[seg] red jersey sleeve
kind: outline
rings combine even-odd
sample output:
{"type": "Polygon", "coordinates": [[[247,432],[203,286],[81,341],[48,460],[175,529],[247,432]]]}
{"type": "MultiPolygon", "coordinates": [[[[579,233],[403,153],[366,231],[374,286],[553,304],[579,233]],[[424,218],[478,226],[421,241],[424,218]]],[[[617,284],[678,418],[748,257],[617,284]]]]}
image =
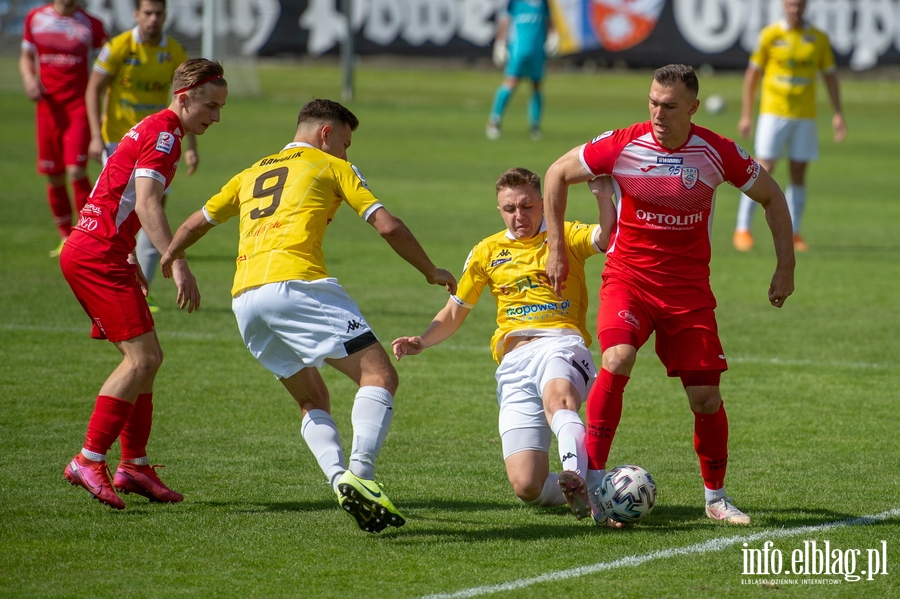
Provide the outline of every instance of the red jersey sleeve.
{"type": "Polygon", "coordinates": [[[581,163],[587,171],[596,176],[612,174],[616,161],[624,147],[640,134],[639,130],[643,124],[637,124],[625,129],[607,131],[594,138],[583,146],[581,152],[581,163]]]}
{"type": "Polygon", "coordinates": [[[695,126],[693,131],[712,147],[719,156],[721,160],[724,180],[744,192],[752,187],[758,177],[760,166],[750,155],[747,151],[736,142],[713,132],[706,128],[695,126]]]}

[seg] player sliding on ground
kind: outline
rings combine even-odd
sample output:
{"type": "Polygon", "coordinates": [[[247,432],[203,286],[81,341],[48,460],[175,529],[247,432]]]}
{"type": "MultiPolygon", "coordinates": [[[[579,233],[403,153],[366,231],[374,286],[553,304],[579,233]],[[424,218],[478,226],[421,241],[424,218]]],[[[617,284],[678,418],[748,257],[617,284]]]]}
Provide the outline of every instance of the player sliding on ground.
{"type": "Polygon", "coordinates": [[[295,138],[278,153],[264,158],[231,179],[219,192],[180,226],[160,264],[167,266],[216,225],[237,216],[240,222],[240,243],[233,289],[233,308],[244,343],[261,364],[274,373],[299,405],[303,418],[300,432],[338,496],[340,506],[355,517],[361,530],[376,533],[389,526],[401,527],[406,521],[375,481],[375,464],[391,423],[398,378],[390,359],[353,300],[326,270],[322,244],[326,228],[343,201],[378,231],[396,253],[422,273],[428,283],[444,286],[453,294],[457,282],[449,271],[436,268],[407,227],[386,209],[371,192],[356,167],[347,161],[347,150],[359,121],[355,115],[337,102],[321,99],[309,102],[300,110],[295,138]],[[327,363],[359,385],[352,407],[353,441],[348,467],[331,410],[329,392],[318,369],[327,363]]]}
{"type": "Polygon", "coordinates": [[[587,295],[583,263],[589,256],[605,251],[609,238],[608,228],[615,218],[611,185],[605,176],[589,184],[598,199],[603,227],[572,222],[564,224],[571,269],[568,286],[558,298],[545,273],[547,249],[539,175],[519,167],[503,173],[496,183],[497,205],[507,228],[479,242],[468,257],[457,291],[421,336],[397,338],[392,344],[395,358],[414,355],[445,340],[458,330],[487,285],[497,302],[497,328],[491,341],[493,357],[500,364],[496,372],[500,435],[508,478],[517,496],[526,504],[553,507],[568,503],[578,520],[592,515],[585,480],[587,461],[584,425],[578,412],[597,374],[588,346],[592,340],[586,328],[587,295]],[[550,473],[549,458],[551,431],[557,437],[562,473],[550,473]]]}

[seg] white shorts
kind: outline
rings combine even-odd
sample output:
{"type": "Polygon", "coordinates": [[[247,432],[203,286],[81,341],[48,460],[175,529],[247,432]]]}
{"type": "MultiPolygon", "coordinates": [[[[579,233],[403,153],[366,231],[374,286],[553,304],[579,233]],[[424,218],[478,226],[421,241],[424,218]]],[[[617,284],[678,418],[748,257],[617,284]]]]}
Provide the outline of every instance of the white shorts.
{"type": "Polygon", "coordinates": [[[356,304],[333,277],[314,281],[294,280],[267,284],[247,290],[233,299],[232,307],[245,345],[258,361],[279,378],[287,378],[307,367],[322,367],[326,358],[339,359],[378,342],[356,304]]]}
{"type": "Polygon", "coordinates": [[[768,114],[760,114],[758,118],[755,139],[755,159],[774,160],[781,158],[784,147],[788,147],[788,159],[797,162],[809,162],[818,158],[818,144],[816,124],[814,119],[785,118],[768,114]]]}
{"type": "Polygon", "coordinates": [[[562,378],[573,384],[583,402],[597,376],[592,356],[581,337],[577,335],[541,338],[521,346],[505,355],[495,374],[497,382],[497,398],[500,410],[499,417],[499,431],[501,436],[504,459],[517,452],[528,450],[549,452],[552,434],[545,414],[542,397],[544,388],[549,381],[562,378]]]}

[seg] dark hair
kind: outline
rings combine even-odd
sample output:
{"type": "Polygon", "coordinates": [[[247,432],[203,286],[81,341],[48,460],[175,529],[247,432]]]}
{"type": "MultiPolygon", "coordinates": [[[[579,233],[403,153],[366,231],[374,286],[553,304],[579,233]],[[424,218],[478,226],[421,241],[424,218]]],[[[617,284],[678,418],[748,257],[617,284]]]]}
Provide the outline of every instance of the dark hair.
{"type": "Polygon", "coordinates": [[[165,10],[166,6],[166,0],[134,0],[135,11],[140,10],[141,4],[145,1],[162,4],[165,10]]]}
{"type": "Polygon", "coordinates": [[[671,64],[660,68],[654,72],[654,80],[663,85],[667,86],[671,86],[679,82],[683,83],[687,90],[696,96],[699,92],[699,82],[695,72],[691,66],[680,64],[671,64]]]}
{"type": "Polygon", "coordinates": [[[178,66],[173,76],[172,89],[177,92],[185,91],[191,92],[205,83],[210,83],[217,86],[227,86],[227,81],[223,78],[224,70],[220,63],[202,58],[195,58],[186,61],[178,66]]]}
{"type": "Polygon", "coordinates": [[[305,123],[336,122],[349,125],[351,131],[355,131],[359,125],[359,119],[348,109],[339,103],[326,99],[314,99],[303,106],[299,113],[297,122],[298,126],[305,123]]]}
{"type": "Polygon", "coordinates": [[[531,186],[540,193],[541,189],[540,177],[530,170],[520,167],[514,167],[503,173],[497,180],[495,186],[495,191],[498,193],[503,189],[520,187],[525,186],[531,186]]]}

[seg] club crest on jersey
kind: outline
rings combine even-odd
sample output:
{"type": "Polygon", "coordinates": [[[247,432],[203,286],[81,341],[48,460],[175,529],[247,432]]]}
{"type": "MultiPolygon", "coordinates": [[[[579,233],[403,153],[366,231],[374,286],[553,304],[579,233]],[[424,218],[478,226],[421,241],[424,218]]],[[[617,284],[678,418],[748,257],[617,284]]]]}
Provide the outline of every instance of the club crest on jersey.
{"type": "Polygon", "coordinates": [[[735,147],[738,153],[741,157],[741,158],[746,160],[750,157],[749,153],[745,150],[736,142],[735,143],[735,147]]]}
{"type": "Polygon", "coordinates": [[[155,148],[158,151],[170,154],[175,144],[175,136],[171,133],[163,131],[159,133],[155,148]]]}
{"type": "Polygon", "coordinates": [[[699,179],[699,172],[697,168],[691,167],[682,167],[681,172],[681,179],[685,188],[689,190],[693,188],[699,179]]]}
{"type": "Polygon", "coordinates": [[[613,134],[613,130],[609,130],[594,138],[591,142],[592,144],[597,142],[610,136],[613,134]]]}

